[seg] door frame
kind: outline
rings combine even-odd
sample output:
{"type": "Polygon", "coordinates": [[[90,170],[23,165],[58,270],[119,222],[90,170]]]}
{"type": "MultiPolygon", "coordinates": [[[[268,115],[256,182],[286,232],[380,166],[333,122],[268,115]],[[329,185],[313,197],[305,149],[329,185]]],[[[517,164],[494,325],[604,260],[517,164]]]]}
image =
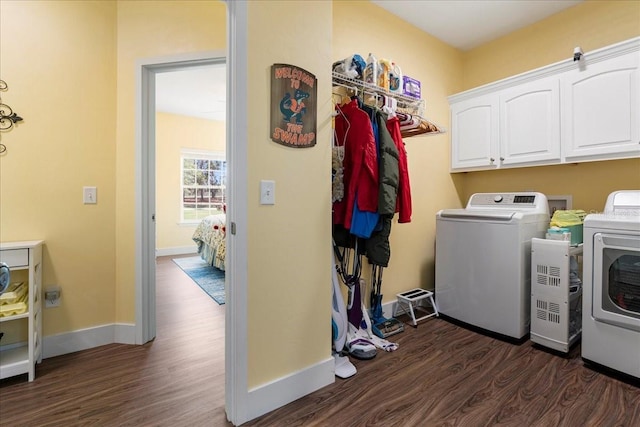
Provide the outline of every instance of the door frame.
{"type": "MultiPolygon", "coordinates": [[[[230,71],[232,65],[224,52],[212,51],[199,53],[139,60],[136,65],[137,79],[136,85],[135,192],[135,343],[141,345],[154,339],[156,335],[155,222],[155,75],[160,72],[182,69],[192,66],[227,62],[227,95],[226,146],[228,190],[227,222],[246,224],[246,185],[240,171],[246,171],[246,129],[233,118],[241,108],[246,111],[246,101],[236,108],[233,96],[246,95],[245,80],[241,82],[230,71]]],[[[227,234],[227,256],[225,261],[227,298],[225,306],[225,407],[229,421],[237,425],[247,421],[247,402],[248,398],[246,352],[246,273],[246,230],[233,235],[227,234]]]]}
{"type": "Polygon", "coordinates": [[[155,338],[156,334],[155,261],[156,254],[155,233],[155,191],[156,129],[155,111],[155,77],[157,73],[172,71],[203,65],[225,63],[226,59],[224,52],[213,51],[193,54],[144,59],[137,62],[136,139],[136,154],[135,192],[136,208],[135,220],[136,240],[135,255],[136,321],[135,344],[143,344],[155,338]]]}
{"type": "Polygon", "coordinates": [[[248,382],[247,331],[247,213],[248,130],[246,124],[248,109],[248,3],[224,0],[227,7],[227,51],[190,54],[162,58],[138,60],[136,64],[135,201],[135,342],[140,345],[155,338],[155,224],[152,219],[155,212],[155,116],[150,109],[155,110],[155,71],[172,63],[226,57],[227,64],[227,86],[226,143],[228,186],[227,222],[231,232],[227,234],[225,269],[227,273],[226,278],[225,331],[225,410],[229,421],[235,425],[240,425],[251,419],[248,382]]]}

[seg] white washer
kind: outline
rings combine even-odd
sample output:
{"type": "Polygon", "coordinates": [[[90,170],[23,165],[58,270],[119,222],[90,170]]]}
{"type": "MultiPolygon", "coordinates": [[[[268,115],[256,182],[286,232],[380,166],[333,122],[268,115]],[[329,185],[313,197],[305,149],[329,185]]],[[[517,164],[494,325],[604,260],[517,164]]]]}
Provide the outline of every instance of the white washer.
{"type": "Polygon", "coordinates": [[[583,306],[582,357],[586,362],[593,362],[640,379],[640,190],[611,192],[607,200],[604,213],[587,215],[584,222],[583,306]]]}
{"type": "Polygon", "coordinates": [[[550,219],[546,195],[535,192],[517,193],[477,193],[472,195],[464,209],[446,209],[438,212],[436,218],[436,259],[435,286],[436,304],[441,315],[508,338],[523,339],[529,332],[530,320],[531,238],[544,238],[550,219]]]}

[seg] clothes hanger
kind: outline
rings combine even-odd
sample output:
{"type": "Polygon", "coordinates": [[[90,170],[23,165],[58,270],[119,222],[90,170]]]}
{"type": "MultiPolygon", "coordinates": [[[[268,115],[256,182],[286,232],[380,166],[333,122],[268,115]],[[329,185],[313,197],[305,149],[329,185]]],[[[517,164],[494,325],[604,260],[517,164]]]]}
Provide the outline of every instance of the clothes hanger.
{"type": "Polygon", "coordinates": [[[382,111],[386,113],[388,113],[387,114],[389,118],[394,117],[396,116],[397,104],[397,100],[385,94],[381,96],[383,100],[382,103],[382,111]]]}
{"type": "MultiPolygon", "coordinates": [[[[341,116],[344,121],[345,121],[346,125],[343,141],[341,141],[341,147],[345,145],[349,130],[351,125],[349,120],[342,110],[340,105],[337,105],[336,108],[332,114],[333,117],[341,116]]],[[[337,138],[337,134],[334,125],[333,130],[333,138],[334,143],[337,138]]]]}

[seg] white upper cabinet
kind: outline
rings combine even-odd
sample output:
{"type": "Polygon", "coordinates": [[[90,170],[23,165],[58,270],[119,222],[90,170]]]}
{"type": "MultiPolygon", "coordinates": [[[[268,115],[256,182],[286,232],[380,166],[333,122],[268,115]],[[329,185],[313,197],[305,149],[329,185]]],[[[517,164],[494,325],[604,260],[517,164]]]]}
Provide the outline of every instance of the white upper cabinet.
{"type": "Polygon", "coordinates": [[[500,92],[500,166],[505,166],[556,163],[560,161],[560,98],[559,83],[557,78],[548,78],[523,84],[514,87],[500,92]]]}
{"type": "Polygon", "coordinates": [[[567,60],[448,97],[451,108],[451,172],[457,172],[567,163],[640,157],[640,37],[588,53],[579,61],[567,60]]]}
{"type": "Polygon", "coordinates": [[[582,68],[575,72],[562,75],[561,83],[563,130],[562,128],[563,154],[566,162],[631,157],[640,156],[640,53],[636,51],[624,55],[591,64],[588,55],[582,68]]]}
{"type": "Polygon", "coordinates": [[[451,105],[452,125],[452,167],[460,169],[479,168],[488,169],[497,167],[498,146],[499,112],[498,95],[490,94],[451,105]]]}

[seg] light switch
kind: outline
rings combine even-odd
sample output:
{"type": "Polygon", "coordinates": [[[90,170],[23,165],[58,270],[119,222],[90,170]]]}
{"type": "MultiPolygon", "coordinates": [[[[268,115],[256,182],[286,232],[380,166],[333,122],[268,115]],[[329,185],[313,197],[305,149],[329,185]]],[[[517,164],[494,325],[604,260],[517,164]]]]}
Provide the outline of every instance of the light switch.
{"type": "Polygon", "coordinates": [[[96,187],[83,187],[83,203],[86,204],[96,204],[97,202],[97,191],[96,187]]]}
{"type": "Polygon", "coordinates": [[[265,205],[275,205],[275,181],[269,180],[261,180],[260,185],[260,204],[265,205]]]}

